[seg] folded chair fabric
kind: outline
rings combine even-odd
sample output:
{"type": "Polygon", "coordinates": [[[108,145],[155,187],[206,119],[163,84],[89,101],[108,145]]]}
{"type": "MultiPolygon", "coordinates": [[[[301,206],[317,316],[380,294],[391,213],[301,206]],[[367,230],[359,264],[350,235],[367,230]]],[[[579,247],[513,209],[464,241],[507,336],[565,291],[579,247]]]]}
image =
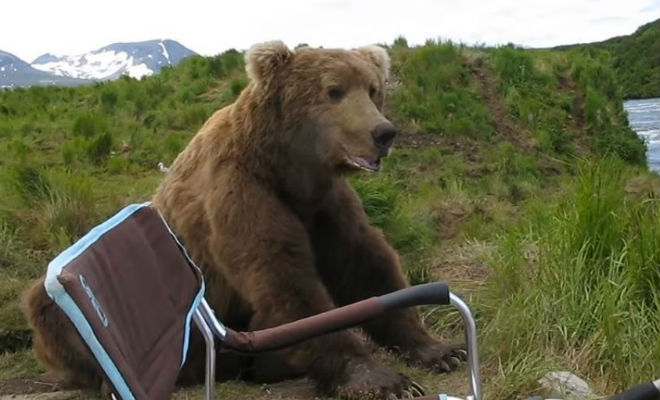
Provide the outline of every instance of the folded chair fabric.
{"type": "Polygon", "coordinates": [[[145,203],[128,206],[108,220],[94,228],[77,242],[60,254],[49,264],[45,284],[47,292],[71,320],[97,361],[116,397],[123,399],[153,400],[168,399],[173,391],[178,373],[186,358],[192,316],[204,295],[204,286],[201,274],[157,210],[145,203]]]}

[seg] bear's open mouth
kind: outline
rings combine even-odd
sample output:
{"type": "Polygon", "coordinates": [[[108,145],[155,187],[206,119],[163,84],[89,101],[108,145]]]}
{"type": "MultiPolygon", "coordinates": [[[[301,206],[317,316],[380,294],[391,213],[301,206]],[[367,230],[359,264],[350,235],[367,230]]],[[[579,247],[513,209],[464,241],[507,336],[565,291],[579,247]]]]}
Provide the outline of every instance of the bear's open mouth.
{"type": "Polygon", "coordinates": [[[354,167],[370,172],[378,172],[381,167],[381,161],[379,157],[374,160],[370,161],[362,157],[352,156],[348,156],[346,159],[347,164],[354,167]]]}

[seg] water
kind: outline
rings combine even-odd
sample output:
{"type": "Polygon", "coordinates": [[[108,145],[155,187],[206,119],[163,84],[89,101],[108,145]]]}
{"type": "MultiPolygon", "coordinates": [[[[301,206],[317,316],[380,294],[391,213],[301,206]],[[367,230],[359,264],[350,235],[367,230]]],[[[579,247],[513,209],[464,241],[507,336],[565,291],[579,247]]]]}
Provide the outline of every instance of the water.
{"type": "Polygon", "coordinates": [[[630,125],[635,132],[647,142],[647,161],[650,169],[660,173],[660,98],[651,98],[653,99],[629,100],[624,102],[624,107],[627,112],[630,125]]]}

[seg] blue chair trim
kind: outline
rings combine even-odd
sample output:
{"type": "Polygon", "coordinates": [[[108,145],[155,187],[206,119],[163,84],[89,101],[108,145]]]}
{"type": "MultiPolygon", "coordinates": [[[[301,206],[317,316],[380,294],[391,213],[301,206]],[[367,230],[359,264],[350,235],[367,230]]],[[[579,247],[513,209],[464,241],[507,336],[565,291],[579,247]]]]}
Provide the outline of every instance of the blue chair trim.
{"type": "MultiPolygon", "coordinates": [[[[49,263],[44,284],[46,291],[51,299],[62,309],[72,322],[90,349],[117,391],[119,396],[124,400],[134,400],[135,398],[124,378],[96,336],[91,326],[78,306],[68,294],[57,278],[66,266],[100,238],[104,234],[114,228],[133,214],[144,207],[149,206],[149,202],[139,204],[133,204],[126,207],[109,219],[92,229],[84,236],[49,263]]],[[[192,317],[204,296],[205,288],[201,271],[193,261],[163,217],[159,212],[162,221],[189,263],[197,272],[201,282],[200,289],[196,295],[187,314],[184,329],[181,367],[185,362],[188,354],[190,333],[192,317]]]]}
{"type": "Polygon", "coordinates": [[[78,306],[68,294],[57,278],[67,264],[77,257],[90,246],[98,240],[101,236],[115,227],[134,213],[151,203],[129,205],[109,219],[94,228],[69,248],[61,253],[49,263],[44,285],[47,293],[71,320],[83,339],[87,344],[119,395],[124,400],[135,400],[134,396],[120,372],[96,336],[91,326],[78,306]]]}
{"type": "Polygon", "coordinates": [[[184,336],[183,350],[181,366],[183,366],[187,358],[189,344],[189,340],[192,317],[195,311],[199,306],[200,303],[204,296],[205,290],[205,285],[200,268],[195,264],[185,248],[171,229],[162,215],[159,210],[158,213],[163,223],[191,266],[196,270],[201,279],[201,286],[199,292],[195,297],[192,306],[187,313],[185,325],[184,336]]]}

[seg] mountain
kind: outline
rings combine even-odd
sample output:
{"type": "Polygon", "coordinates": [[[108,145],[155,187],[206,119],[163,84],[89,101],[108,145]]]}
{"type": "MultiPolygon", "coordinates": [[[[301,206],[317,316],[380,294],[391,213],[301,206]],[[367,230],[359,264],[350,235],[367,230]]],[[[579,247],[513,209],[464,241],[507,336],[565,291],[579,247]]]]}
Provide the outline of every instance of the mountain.
{"type": "Polygon", "coordinates": [[[632,35],[619,36],[600,42],[557,47],[560,49],[573,49],[577,48],[606,50],[612,54],[612,66],[615,70],[625,98],[641,98],[660,97],[660,19],[641,25],[632,35]]]}
{"type": "Polygon", "coordinates": [[[115,43],[84,54],[57,56],[47,53],[34,60],[31,64],[34,68],[61,76],[97,80],[110,80],[115,79],[122,75],[128,75],[135,78],[152,75],[159,72],[165,66],[172,66],[178,64],[182,59],[197,54],[174,40],[152,40],[143,42],[115,43]]]}
{"type": "Polygon", "coordinates": [[[51,85],[72,86],[90,83],[90,81],[68,77],[64,77],[38,70],[32,67],[27,63],[9,52],[0,51],[0,89],[7,88],[37,85],[51,85]]]}

